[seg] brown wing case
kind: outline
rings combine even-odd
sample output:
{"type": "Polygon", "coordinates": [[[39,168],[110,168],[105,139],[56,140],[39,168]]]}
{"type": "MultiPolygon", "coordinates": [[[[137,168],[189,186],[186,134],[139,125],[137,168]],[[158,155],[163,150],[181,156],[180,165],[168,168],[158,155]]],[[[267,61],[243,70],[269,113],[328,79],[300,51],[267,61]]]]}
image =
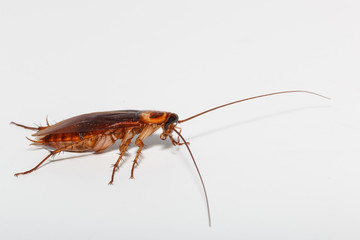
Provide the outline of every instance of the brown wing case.
{"type": "Polygon", "coordinates": [[[127,127],[136,126],[140,125],[139,121],[140,115],[142,111],[134,110],[119,110],[121,111],[116,111],[100,112],[90,113],[77,116],[64,120],[51,126],[37,132],[32,136],[39,136],[51,134],[66,133],[72,133],[76,132],[79,133],[92,132],[94,131],[115,129],[121,127],[127,127]]]}

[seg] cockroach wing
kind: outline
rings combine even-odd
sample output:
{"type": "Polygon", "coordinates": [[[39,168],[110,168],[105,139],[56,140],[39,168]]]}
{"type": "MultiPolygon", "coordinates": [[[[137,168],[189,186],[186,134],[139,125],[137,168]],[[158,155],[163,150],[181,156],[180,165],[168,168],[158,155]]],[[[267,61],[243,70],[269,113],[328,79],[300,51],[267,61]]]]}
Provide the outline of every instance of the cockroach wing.
{"type": "Polygon", "coordinates": [[[114,129],[125,127],[138,126],[139,122],[140,115],[142,111],[134,110],[120,110],[118,111],[98,112],[85,114],[77,116],[64,120],[39,131],[32,135],[35,136],[41,136],[50,134],[69,133],[83,133],[87,132],[107,130],[114,129]]]}

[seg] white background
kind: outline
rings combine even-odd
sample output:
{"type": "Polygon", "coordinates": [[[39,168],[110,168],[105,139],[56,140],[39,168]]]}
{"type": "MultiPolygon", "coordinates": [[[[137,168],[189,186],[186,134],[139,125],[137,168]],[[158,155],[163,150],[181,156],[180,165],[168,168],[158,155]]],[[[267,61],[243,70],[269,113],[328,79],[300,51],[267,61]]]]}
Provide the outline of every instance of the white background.
{"type": "Polygon", "coordinates": [[[360,152],[359,148],[360,54],[359,1],[313,1],[0,1],[0,16],[1,141],[0,180],[0,239],[7,239],[249,239],[360,239],[360,152]],[[132,146],[112,186],[107,185],[111,175],[111,166],[118,157],[117,145],[102,154],[88,154],[64,153],[32,174],[15,178],[14,173],[32,168],[47,155],[47,151],[28,146],[31,131],[8,125],[11,120],[29,125],[44,123],[47,115],[52,123],[83,113],[119,109],[152,109],[176,112],[182,119],[214,106],[247,97],[277,91],[297,89],[311,90],[331,97],[331,101],[307,94],[287,94],[260,99],[219,110],[182,124],[183,135],[189,141],[208,190],[213,226],[208,228],[205,201],[198,177],[185,147],[176,147],[159,139],[160,131],[145,140],[146,146],[133,180],[129,179],[132,160],[137,149],[132,146]]]}

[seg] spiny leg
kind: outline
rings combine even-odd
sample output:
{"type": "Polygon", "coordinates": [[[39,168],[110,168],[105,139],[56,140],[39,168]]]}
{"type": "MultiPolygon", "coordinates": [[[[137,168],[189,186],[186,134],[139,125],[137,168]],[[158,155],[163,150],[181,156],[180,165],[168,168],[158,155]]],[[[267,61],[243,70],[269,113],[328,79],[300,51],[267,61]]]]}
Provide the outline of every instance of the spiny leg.
{"type": "Polygon", "coordinates": [[[50,154],[45,157],[42,161],[33,168],[27,171],[14,174],[14,176],[18,177],[18,175],[24,175],[32,172],[39,168],[49,157],[54,155],[64,150],[63,148],[59,149],[58,149],[54,151],[50,152],[50,154]]]}
{"type": "Polygon", "coordinates": [[[134,173],[134,169],[137,164],[137,159],[138,161],[139,156],[144,145],[143,142],[143,140],[152,134],[158,129],[160,128],[160,125],[146,125],[141,131],[135,142],[135,143],[139,148],[136,155],[135,159],[134,159],[130,178],[134,178],[133,173],[134,173]]]}
{"type": "Polygon", "coordinates": [[[114,180],[114,177],[115,173],[120,161],[125,153],[128,146],[131,142],[131,138],[127,140],[126,141],[124,145],[120,145],[120,155],[118,159],[114,165],[113,168],[111,179],[109,183],[109,185],[112,185],[114,180]]]}
{"type": "Polygon", "coordinates": [[[50,154],[43,159],[40,163],[33,168],[27,171],[14,174],[16,176],[20,175],[24,175],[32,172],[39,168],[49,157],[66,150],[72,149],[78,145],[84,144],[83,143],[88,140],[85,139],[85,140],[77,142],[73,144],[60,148],[50,152],[50,154]]]}
{"type": "MultiPolygon", "coordinates": [[[[169,135],[170,140],[171,140],[173,145],[175,146],[177,145],[181,145],[185,144],[184,142],[182,143],[181,144],[179,134],[176,141],[172,136],[173,135],[169,135]]],[[[178,133],[179,131],[180,135],[182,130],[180,127],[175,127],[177,129],[179,129],[178,133]]],[[[190,145],[190,142],[185,142],[189,145],[190,145]]]]}
{"type": "Polygon", "coordinates": [[[178,145],[182,145],[185,143],[180,143],[180,141],[178,138],[177,142],[170,134],[169,137],[172,142],[172,143],[174,146],[178,145]]]}
{"type": "Polygon", "coordinates": [[[134,172],[135,166],[139,165],[138,164],[137,161],[141,153],[141,151],[144,145],[144,144],[142,141],[138,143],[139,148],[138,149],[135,159],[134,159],[131,171],[131,177],[129,178],[133,179],[134,177],[134,172]]]}

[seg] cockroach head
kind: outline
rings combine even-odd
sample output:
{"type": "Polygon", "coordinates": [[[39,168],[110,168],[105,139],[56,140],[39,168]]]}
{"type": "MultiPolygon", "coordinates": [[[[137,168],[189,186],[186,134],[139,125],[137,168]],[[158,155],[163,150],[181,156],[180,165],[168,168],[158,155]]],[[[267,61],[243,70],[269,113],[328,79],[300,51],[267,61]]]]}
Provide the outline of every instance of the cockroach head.
{"type": "Polygon", "coordinates": [[[178,115],[174,113],[169,113],[169,114],[164,126],[164,131],[168,133],[171,133],[172,129],[175,128],[178,122],[178,115]]]}
{"type": "Polygon", "coordinates": [[[166,119],[161,126],[163,130],[164,131],[160,134],[160,138],[163,140],[164,140],[168,137],[170,137],[171,140],[173,140],[171,134],[175,128],[177,123],[178,123],[179,119],[178,115],[174,113],[168,113],[170,112],[166,113],[166,119]]]}
{"type": "Polygon", "coordinates": [[[166,140],[168,136],[173,141],[173,145],[174,143],[172,136],[172,133],[176,126],[178,122],[178,115],[174,113],[167,113],[167,117],[163,124],[162,123],[163,132],[160,136],[160,137],[162,140],[166,140]]]}

